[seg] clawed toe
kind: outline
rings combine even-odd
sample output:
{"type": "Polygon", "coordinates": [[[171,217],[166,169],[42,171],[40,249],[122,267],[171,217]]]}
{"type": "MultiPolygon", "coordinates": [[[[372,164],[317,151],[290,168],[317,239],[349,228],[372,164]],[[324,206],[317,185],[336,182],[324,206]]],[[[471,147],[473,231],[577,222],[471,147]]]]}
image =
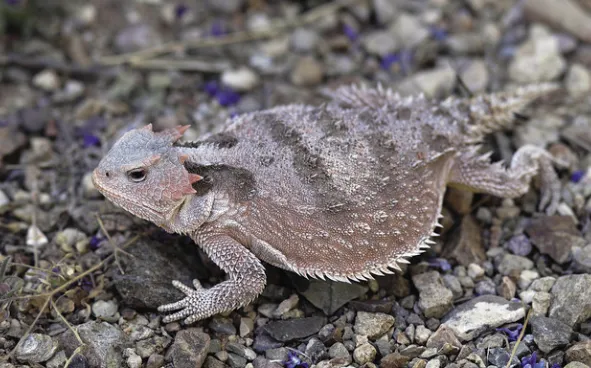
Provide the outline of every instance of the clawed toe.
{"type": "Polygon", "coordinates": [[[173,313],[164,317],[162,322],[167,323],[179,320],[187,317],[183,323],[188,324],[200,319],[197,313],[200,302],[200,297],[204,290],[199,281],[196,278],[193,282],[195,289],[189,287],[179,281],[175,280],[172,281],[173,286],[183,292],[187,296],[184,298],[176,302],[159,306],[158,309],[159,312],[169,312],[178,310],[178,312],[173,313]]]}

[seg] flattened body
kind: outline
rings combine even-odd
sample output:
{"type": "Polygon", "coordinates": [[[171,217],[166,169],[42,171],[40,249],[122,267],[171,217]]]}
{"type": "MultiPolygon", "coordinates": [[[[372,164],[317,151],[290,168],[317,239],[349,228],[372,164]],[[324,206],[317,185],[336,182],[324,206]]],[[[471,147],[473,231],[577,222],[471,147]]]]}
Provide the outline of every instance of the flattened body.
{"type": "Polygon", "coordinates": [[[339,279],[361,277],[371,271],[387,271],[387,267],[396,267],[396,260],[416,254],[430,235],[437,221],[448,174],[461,141],[459,131],[461,127],[445,112],[433,118],[433,109],[439,108],[422,99],[405,101],[379,109],[371,108],[343,108],[335,104],[316,108],[296,105],[278,108],[240,117],[222,131],[191,148],[192,161],[202,163],[205,167],[218,167],[216,172],[196,172],[212,178],[211,186],[224,187],[230,201],[240,202],[240,211],[228,215],[222,223],[231,228],[237,238],[262,259],[272,264],[313,276],[328,276],[339,279]]]}

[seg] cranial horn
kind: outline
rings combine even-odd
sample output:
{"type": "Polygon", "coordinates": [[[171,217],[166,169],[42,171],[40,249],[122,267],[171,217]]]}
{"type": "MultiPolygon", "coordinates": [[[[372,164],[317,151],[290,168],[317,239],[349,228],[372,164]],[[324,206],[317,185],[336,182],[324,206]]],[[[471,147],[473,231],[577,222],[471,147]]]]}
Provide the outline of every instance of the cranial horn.
{"type": "Polygon", "coordinates": [[[152,124],[151,123],[147,125],[142,128],[142,129],[152,132],[153,130],[152,124]]]}
{"type": "Polygon", "coordinates": [[[175,142],[182,137],[183,134],[189,129],[190,125],[185,125],[183,126],[178,126],[174,128],[163,130],[160,134],[164,135],[169,137],[172,142],[175,142]]]}
{"type": "Polygon", "coordinates": [[[189,158],[188,154],[180,154],[179,157],[179,162],[182,164],[184,164],[187,160],[189,158]]]}
{"type": "Polygon", "coordinates": [[[189,182],[192,184],[203,179],[203,177],[197,174],[194,174],[190,173],[189,176],[189,182]]]}

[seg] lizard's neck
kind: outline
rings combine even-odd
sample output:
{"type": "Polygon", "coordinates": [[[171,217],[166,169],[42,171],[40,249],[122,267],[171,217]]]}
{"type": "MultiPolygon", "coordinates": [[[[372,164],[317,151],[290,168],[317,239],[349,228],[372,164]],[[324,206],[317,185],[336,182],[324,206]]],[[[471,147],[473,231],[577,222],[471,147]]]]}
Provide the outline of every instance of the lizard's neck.
{"type": "Polygon", "coordinates": [[[189,195],[170,213],[166,224],[160,225],[168,231],[181,234],[191,234],[204,224],[207,222],[212,220],[212,215],[215,208],[214,204],[215,200],[213,193],[206,193],[203,195],[189,195]]]}

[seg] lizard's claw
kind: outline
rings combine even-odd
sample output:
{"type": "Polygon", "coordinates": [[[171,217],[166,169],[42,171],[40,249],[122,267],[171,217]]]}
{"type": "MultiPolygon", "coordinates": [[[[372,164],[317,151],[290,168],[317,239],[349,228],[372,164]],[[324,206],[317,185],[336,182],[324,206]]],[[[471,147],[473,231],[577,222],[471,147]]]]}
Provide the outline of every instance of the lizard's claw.
{"type": "Polygon", "coordinates": [[[168,312],[177,310],[181,311],[168,315],[163,318],[163,322],[167,323],[179,320],[185,318],[184,322],[182,323],[189,324],[202,318],[199,313],[199,312],[203,306],[202,299],[206,291],[197,279],[193,279],[194,290],[179,281],[175,280],[172,281],[173,286],[183,292],[187,296],[184,298],[176,302],[159,306],[158,309],[159,312],[168,312]]]}

